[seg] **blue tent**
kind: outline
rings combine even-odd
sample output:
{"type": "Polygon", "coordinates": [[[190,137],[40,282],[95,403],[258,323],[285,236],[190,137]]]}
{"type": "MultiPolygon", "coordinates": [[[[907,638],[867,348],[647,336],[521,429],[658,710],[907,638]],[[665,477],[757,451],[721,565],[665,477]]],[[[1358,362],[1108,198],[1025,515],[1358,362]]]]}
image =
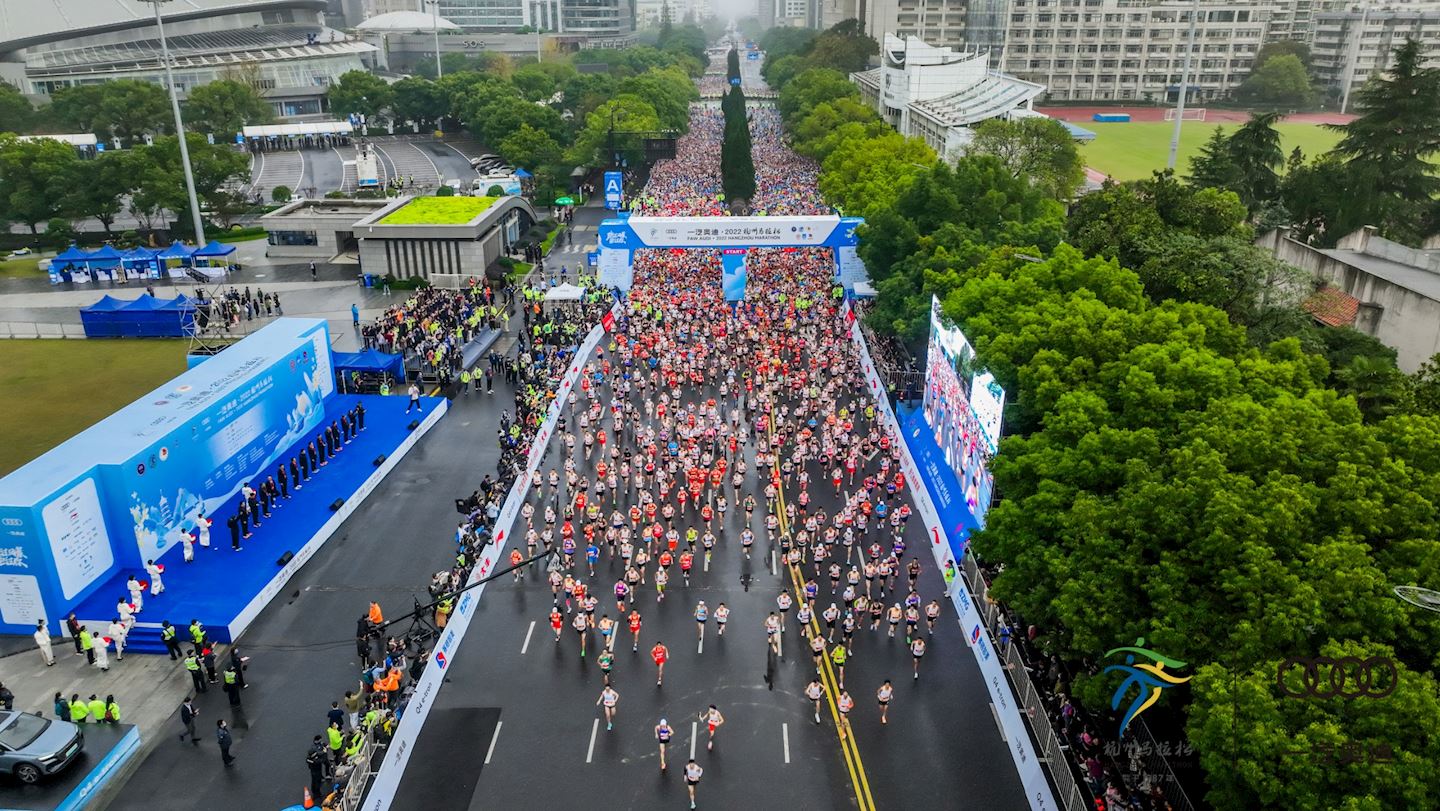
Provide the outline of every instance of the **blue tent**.
{"type": "Polygon", "coordinates": [[[63,266],[66,263],[83,263],[90,258],[90,253],[79,249],[75,244],[71,244],[67,249],[56,256],[52,259],[52,263],[58,263],[63,266]]]}
{"type": "Polygon", "coordinates": [[[177,240],[170,246],[160,250],[157,254],[157,258],[166,260],[173,259],[189,260],[196,250],[177,240]]]}
{"type": "Polygon", "coordinates": [[[382,353],[377,350],[371,349],[353,353],[332,352],[332,365],[343,387],[351,372],[368,373],[387,373],[398,382],[405,382],[403,355],[382,353]]]}
{"type": "Polygon", "coordinates": [[[118,266],[123,258],[123,254],[111,245],[107,244],[89,254],[86,262],[93,267],[110,268],[118,266]]]}
{"type": "Polygon", "coordinates": [[[228,256],[236,251],[235,246],[221,243],[215,240],[211,240],[207,245],[194,251],[192,255],[196,258],[215,258],[228,256]]]}
{"type": "Polygon", "coordinates": [[[160,300],[146,294],[131,301],[119,301],[107,296],[93,305],[81,309],[80,313],[87,337],[184,337],[193,328],[195,308],[193,303],[181,295],[172,300],[160,300]]]}
{"type": "Polygon", "coordinates": [[[160,250],[141,247],[136,247],[124,252],[121,261],[123,267],[128,271],[130,276],[151,276],[158,277],[159,262],[156,258],[160,250]]]}
{"type": "Polygon", "coordinates": [[[528,178],[533,176],[532,174],[522,168],[518,168],[513,172],[514,176],[522,178],[528,178]]]}

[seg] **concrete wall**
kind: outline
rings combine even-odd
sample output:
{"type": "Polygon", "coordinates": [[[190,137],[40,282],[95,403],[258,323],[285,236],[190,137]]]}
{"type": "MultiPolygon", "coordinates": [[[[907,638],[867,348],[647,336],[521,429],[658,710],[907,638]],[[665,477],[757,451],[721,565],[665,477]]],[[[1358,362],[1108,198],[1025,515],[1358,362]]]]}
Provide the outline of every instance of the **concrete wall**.
{"type": "Polygon", "coordinates": [[[1413,373],[1440,350],[1440,302],[1380,278],[1276,232],[1261,236],[1257,243],[1273,252],[1276,257],[1349,294],[1362,302],[1354,327],[1397,350],[1397,365],[1405,373],[1413,373]]]}

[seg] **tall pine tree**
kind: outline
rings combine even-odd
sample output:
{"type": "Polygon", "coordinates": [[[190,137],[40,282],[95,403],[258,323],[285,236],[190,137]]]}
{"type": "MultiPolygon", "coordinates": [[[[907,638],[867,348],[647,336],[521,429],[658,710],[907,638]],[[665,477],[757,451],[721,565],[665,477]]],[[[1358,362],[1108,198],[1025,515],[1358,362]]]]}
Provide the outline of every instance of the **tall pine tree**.
{"type": "Polygon", "coordinates": [[[1188,179],[1191,185],[1202,188],[1230,188],[1235,176],[1235,168],[1230,156],[1229,147],[1229,140],[1222,127],[1217,126],[1199,152],[1191,161],[1188,179]]]}
{"type": "Polygon", "coordinates": [[[1330,125],[1344,134],[1334,152],[1344,159],[1346,167],[1365,182],[1354,185],[1369,189],[1371,218],[1387,233],[1402,238],[1418,238],[1419,218],[1440,189],[1440,183],[1433,173],[1432,159],[1440,152],[1440,70],[1424,67],[1424,56],[1420,42],[1410,39],[1395,51],[1394,64],[1382,77],[1371,81],[1355,93],[1355,109],[1360,116],[1346,125],[1330,125]]]}
{"type": "Polygon", "coordinates": [[[1253,213],[1263,204],[1277,199],[1279,192],[1279,176],[1276,169],[1284,164],[1285,157],[1280,145],[1280,137],[1274,126],[1280,113],[1252,114],[1249,120],[1228,138],[1228,152],[1235,175],[1231,187],[1253,213]]]}

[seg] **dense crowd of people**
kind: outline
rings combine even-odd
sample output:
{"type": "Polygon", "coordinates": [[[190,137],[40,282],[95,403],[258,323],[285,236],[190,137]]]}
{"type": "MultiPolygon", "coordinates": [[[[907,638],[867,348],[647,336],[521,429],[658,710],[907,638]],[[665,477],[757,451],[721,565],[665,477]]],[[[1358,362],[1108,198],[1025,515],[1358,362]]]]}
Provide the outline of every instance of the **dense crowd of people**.
{"type": "MultiPolygon", "coordinates": [[[[463,290],[448,290],[431,287],[418,290],[401,303],[388,308],[372,321],[359,327],[364,347],[401,355],[410,363],[417,363],[424,372],[434,371],[444,385],[457,380],[464,369],[463,350],[484,328],[499,328],[509,316],[514,292],[512,288],[500,289],[473,281],[463,290]]],[[[357,309],[355,319],[360,321],[357,309]]]]}

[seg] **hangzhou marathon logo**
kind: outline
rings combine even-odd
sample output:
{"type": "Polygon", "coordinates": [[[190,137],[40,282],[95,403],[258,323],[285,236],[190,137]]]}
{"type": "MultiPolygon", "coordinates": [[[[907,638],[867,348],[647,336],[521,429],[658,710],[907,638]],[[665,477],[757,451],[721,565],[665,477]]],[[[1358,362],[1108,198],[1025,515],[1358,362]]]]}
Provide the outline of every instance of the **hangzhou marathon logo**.
{"type": "Polygon", "coordinates": [[[1121,723],[1119,736],[1123,737],[1131,721],[1158,701],[1163,690],[1188,682],[1191,677],[1180,678],[1165,668],[1179,669],[1186,667],[1187,663],[1144,648],[1145,638],[1139,637],[1134,645],[1112,649],[1105,653],[1106,658],[1119,654],[1125,654],[1125,664],[1106,666],[1102,672],[1121,671],[1130,675],[1119,685],[1112,699],[1112,710],[1118,710],[1120,703],[1133,686],[1139,688],[1139,694],[1134,698],[1121,723]],[[1150,663],[1135,664],[1137,656],[1150,659],[1150,663]]]}

